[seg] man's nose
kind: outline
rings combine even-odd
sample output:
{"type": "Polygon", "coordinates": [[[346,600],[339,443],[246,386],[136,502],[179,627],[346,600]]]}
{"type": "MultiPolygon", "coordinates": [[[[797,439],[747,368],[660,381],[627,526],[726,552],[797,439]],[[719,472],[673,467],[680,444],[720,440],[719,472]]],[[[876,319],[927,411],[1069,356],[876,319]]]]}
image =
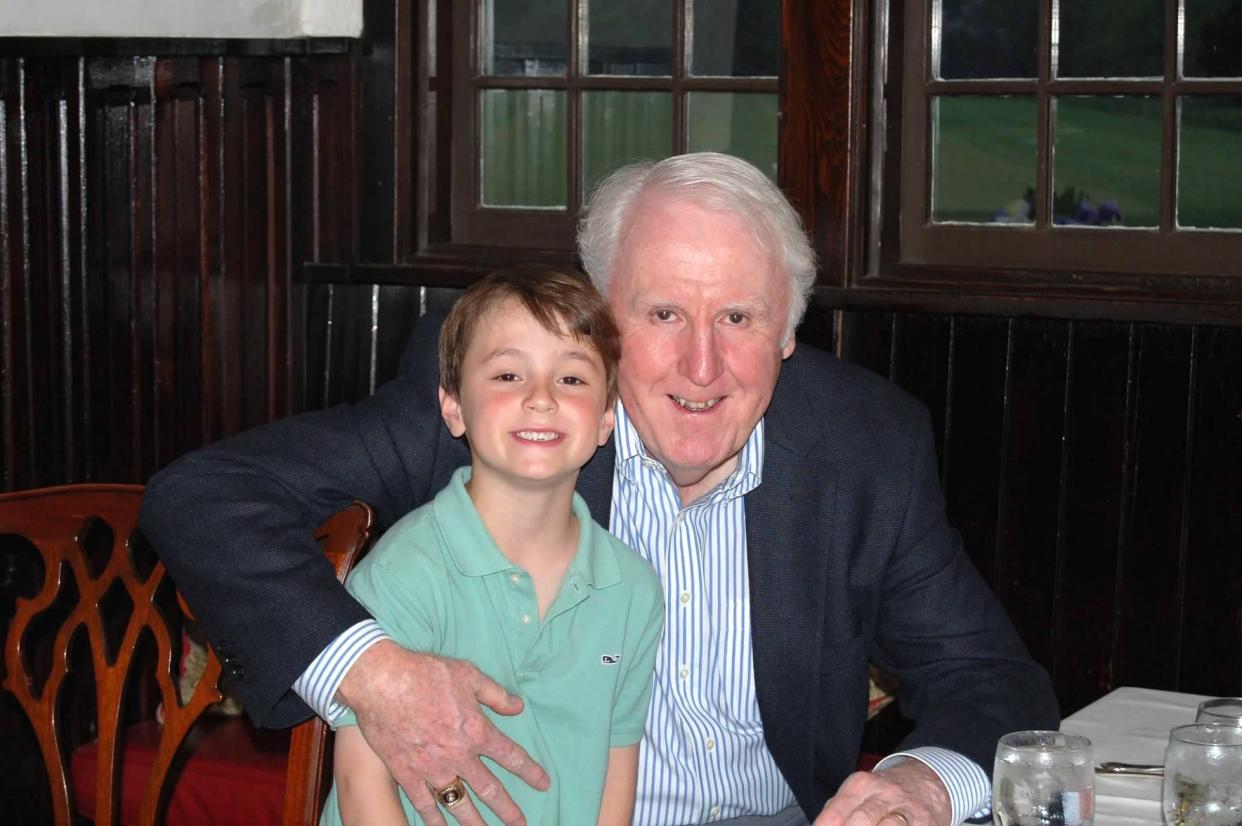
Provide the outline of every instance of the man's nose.
{"type": "Polygon", "coordinates": [[[557,406],[554,389],[546,382],[537,380],[531,383],[524,402],[524,407],[533,412],[552,412],[556,410],[557,406]]]}
{"type": "Polygon", "coordinates": [[[711,385],[723,372],[723,359],[715,329],[712,325],[696,326],[687,329],[684,333],[686,337],[681,357],[681,372],[694,383],[701,386],[711,385]]]}

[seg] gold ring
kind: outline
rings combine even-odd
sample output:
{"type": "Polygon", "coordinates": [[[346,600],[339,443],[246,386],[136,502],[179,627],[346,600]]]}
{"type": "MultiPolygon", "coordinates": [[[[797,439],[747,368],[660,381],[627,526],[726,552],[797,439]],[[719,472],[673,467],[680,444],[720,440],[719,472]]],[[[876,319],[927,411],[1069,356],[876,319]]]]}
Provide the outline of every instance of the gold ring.
{"type": "Polygon", "coordinates": [[[439,802],[447,808],[452,808],[461,803],[466,797],[465,785],[460,776],[456,776],[450,783],[438,788],[433,787],[428,781],[427,785],[439,802]]]}
{"type": "Polygon", "coordinates": [[[886,815],[886,818],[895,818],[900,820],[904,826],[911,826],[909,818],[902,812],[894,810],[890,812],[886,815]]]}

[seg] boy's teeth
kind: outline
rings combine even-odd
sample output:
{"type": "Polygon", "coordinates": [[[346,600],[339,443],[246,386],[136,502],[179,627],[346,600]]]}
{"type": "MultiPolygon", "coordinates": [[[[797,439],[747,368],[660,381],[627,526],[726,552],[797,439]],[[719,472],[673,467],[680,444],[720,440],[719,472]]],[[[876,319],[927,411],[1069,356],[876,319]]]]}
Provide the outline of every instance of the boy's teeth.
{"type": "Polygon", "coordinates": [[[679,397],[674,397],[675,402],[686,409],[697,411],[705,410],[715,406],[719,402],[719,397],[702,402],[695,402],[679,397]]]}
{"type": "Polygon", "coordinates": [[[549,441],[557,438],[560,434],[553,432],[545,432],[519,431],[517,435],[521,438],[534,441],[549,441]]]}

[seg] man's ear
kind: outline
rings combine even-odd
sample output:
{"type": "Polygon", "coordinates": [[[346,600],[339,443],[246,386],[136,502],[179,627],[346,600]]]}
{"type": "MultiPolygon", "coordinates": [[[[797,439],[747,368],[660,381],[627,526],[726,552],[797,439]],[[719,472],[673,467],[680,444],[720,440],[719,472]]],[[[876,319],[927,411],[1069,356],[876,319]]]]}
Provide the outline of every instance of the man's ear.
{"type": "Polygon", "coordinates": [[[615,408],[609,405],[602,418],[598,435],[597,445],[602,447],[608,440],[615,426],[615,408]]]}
{"type": "Polygon", "coordinates": [[[462,414],[460,402],[442,386],[439,389],[439,398],[442,417],[454,437],[459,438],[465,433],[465,424],[462,414]]]}
{"type": "Polygon", "coordinates": [[[782,360],[788,359],[794,351],[796,344],[796,340],[792,334],[782,349],[782,360]]]}

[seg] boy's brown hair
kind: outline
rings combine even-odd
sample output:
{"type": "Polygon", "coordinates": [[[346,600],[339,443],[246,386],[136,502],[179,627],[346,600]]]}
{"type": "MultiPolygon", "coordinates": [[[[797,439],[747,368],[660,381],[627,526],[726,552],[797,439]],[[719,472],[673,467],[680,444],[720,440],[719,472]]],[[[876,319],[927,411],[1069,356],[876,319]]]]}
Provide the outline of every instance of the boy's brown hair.
{"type": "Polygon", "coordinates": [[[577,341],[589,344],[599,355],[604,367],[609,405],[615,400],[617,367],[620,356],[620,336],[606,302],[585,276],[536,265],[520,265],[506,270],[494,271],[467,289],[451,310],[442,327],[439,342],[440,383],[453,398],[460,398],[461,368],[478,323],[490,312],[511,298],[516,298],[544,329],[558,335],[568,334],[577,341]]]}

